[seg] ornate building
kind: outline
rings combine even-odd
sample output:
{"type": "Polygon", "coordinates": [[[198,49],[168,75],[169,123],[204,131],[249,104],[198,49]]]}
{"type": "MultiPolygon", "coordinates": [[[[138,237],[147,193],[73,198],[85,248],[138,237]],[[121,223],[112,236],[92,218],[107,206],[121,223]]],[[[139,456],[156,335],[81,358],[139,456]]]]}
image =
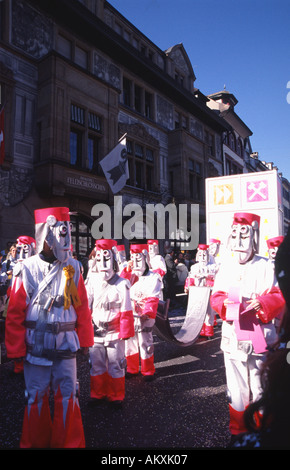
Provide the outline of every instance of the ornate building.
{"type": "Polygon", "coordinates": [[[1,88],[1,104],[5,110],[5,158],[0,170],[0,248],[5,248],[6,243],[14,240],[23,233],[33,236],[34,230],[33,210],[37,208],[64,205],[69,207],[72,213],[72,231],[74,248],[81,256],[90,251],[93,242],[90,231],[93,220],[91,213],[94,204],[103,203],[113,207],[114,198],[99,163],[115,145],[123,134],[127,133],[127,150],[130,176],[121,192],[123,206],[134,201],[142,207],[149,203],[176,203],[199,204],[201,240],[204,236],[205,210],[204,181],[206,177],[223,174],[223,155],[222,136],[232,127],[206,104],[208,100],[195,86],[195,74],[183,45],[179,44],[162,51],[105,0],[2,0],[0,4],[1,36],[0,80],[1,88]]]}

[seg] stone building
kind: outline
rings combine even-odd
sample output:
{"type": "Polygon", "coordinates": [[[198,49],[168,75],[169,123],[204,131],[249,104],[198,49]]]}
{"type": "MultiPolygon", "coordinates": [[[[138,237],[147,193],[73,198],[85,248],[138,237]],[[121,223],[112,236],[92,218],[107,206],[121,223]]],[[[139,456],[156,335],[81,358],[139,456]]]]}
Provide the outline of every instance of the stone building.
{"type": "Polygon", "coordinates": [[[81,256],[89,252],[94,242],[90,232],[93,220],[92,207],[100,202],[113,208],[115,199],[99,163],[117,143],[121,136],[127,135],[127,151],[130,177],[118,196],[122,196],[122,208],[133,202],[144,208],[147,203],[199,204],[201,241],[204,237],[205,209],[204,181],[206,177],[223,174],[223,159],[222,136],[232,127],[206,104],[208,100],[195,85],[196,78],[184,46],[178,43],[164,52],[107,2],[103,0],[2,0],[0,4],[1,33],[0,40],[0,69],[1,103],[5,110],[5,160],[0,169],[0,249],[21,234],[34,235],[34,210],[41,207],[68,206],[72,213],[72,237],[74,248],[81,256]]]}

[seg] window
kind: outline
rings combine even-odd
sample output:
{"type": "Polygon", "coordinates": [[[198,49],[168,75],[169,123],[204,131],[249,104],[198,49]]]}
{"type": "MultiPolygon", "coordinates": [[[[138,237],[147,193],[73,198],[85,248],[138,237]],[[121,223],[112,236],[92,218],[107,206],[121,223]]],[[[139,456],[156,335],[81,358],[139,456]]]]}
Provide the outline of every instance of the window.
{"type": "Polygon", "coordinates": [[[99,163],[99,139],[94,136],[90,135],[89,134],[88,140],[87,159],[86,164],[86,168],[90,170],[95,170],[97,174],[101,174],[99,163]]]}
{"type": "Polygon", "coordinates": [[[239,174],[243,172],[242,168],[240,167],[229,158],[226,158],[226,175],[239,174]]]}
{"type": "Polygon", "coordinates": [[[85,69],[89,68],[88,67],[88,55],[87,51],[86,51],[81,48],[77,46],[75,48],[75,63],[85,69]]]}
{"type": "Polygon", "coordinates": [[[135,103],[135,110],[140,113],[141,113],[142,109],[142,88],[136,85],[134,86],[135,92],[135,97],[134,95],[135,103]]]}
{"type": "Polygon", "coordinates": [[[99,152],[102,127],[102,121],[100,116],[76,105],[72,104],[71,107],[71,119],[70,142],[70,163],[75,166],[96,172],[98,174],[102,174],[101,168],[99,164],[99,152]]]}
{"type": "Polygon", "coordinates": [[[94,245],[94,241],[92,237],[90,228],[92,223],[86,219],[82,218],[81,216],[71,215],[71,236],[73,251],[76,252],[79,258],[84,257],[89,255],[92,250],[94,245]]]}
{"type": "Polygon", "coordinates": [[[71,108],[71,121],[72,121],[81,125],[84,125],[85,123],[84,116],[85,118],[85,113],[84,109],[74,105],[72,105],[71,108]]]}
{"type": "Polygon", "coordinates": [[[73,165],[77,166],[81,166],[82,162],[82,133],[76,130],[71,130],[70,135],[70,163],[73,165]]]}
{"type": "Polygon", "coordinates": [[[232,134],[234,133],[230,133],[229,136],[229,145],[230,149],[234,151],[235,153],[236,149],[236,140],[234,135],[232,134]]]}
{"type": "Polygon", "coordinates": [[[189,186],[190,198],[195,200],[198,201],[202,201],[203,199],[203,168],[202,163],[199,162],[192,159],[189,159],[188,165],[189,171],[189,186]]]}
{"type": "Polygon", "coordinates": [[[207,144],[207,148],[208,154],[214,157],[215,155],[215,149],[214,142],[215,144],[214,136],[207,131],[205,131],[205,143],[207,144]]]}
{"type": "Polygon", "coordinates": [[[133,109],[137,112],[150,119],[154,119],[154,98],[153,94],[145,90],[137,84],[133,83],[129,78],[123,77],[123,95],[122,93],[123,100],[123,104],[133,109]]]}
{"type": "Polygon", "coordinates": [[[68,59],[72,59],[72,42],[68,39],[61,35],[58,35],[57,40],[57,51],[62,55],[68,59]]]}
{"type": "Polygon", "coordinates": [[[99,116],[90,112],[88,114],[88,125],[89,129],[90,129],[101,132],[101,120],[99,116]]]}
{"type": "Polygon", "coordinates": [[[129,169],[129,180],[128,184],[137,188],[144,189],[151,191],[154,191],[155,187],[154,162],[155,163],[154,153],[154,149],[151,148],[137,142],[127,139],[127,149],[129,169]]]}
{"type": "Polygon", "coordinates": [[[153,96],[151,93],[145,92],[145,116],[150,119],[152,119],[153,115],[153,108],[152,110],[153,104],[153,96]]]}
{"type": "Polygon", "coordinates": [[[131,90],[132,82],[126,78],[124,76],[123,81],[123,104],[127,106],[131,106],[131,90]]]}
{"type": "Polygon", "coordinates": [[[240,138],[237,139],[237,145],[236,152],[242,159],[243,157],[243,148],[242,143],[240,138]]]}

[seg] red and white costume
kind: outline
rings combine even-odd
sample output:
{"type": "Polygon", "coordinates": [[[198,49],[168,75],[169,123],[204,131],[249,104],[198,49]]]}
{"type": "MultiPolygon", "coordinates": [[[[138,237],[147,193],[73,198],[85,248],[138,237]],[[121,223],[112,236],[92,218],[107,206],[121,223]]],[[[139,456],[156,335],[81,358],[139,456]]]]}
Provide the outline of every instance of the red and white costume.
{"type": "Polygon", "coordinates": [[[166,273],[167,270],[165,261],[163,257],[159,254],[159,244],[158,240],[147,240],[149,258],[150,262],[150,267],[151,271],[157,273],[163,278],[166,273]]]}
{"type": "Polygon", "coordinates": [[[122,277],[125,278],[129,277],[127,275],[127,269],[128,263],[127,263],[125,246],[123,245],[117,245],[116,248],[116,257],[119,269],[119,270],[118,274],[122,277]]]}
{"type": "Polygon", "coordinates": [[[135,326],[135,334],[134,338],[130,338],[126,343],[127,372],[130,374],[138,374],[139,370],[139,364],[141,361],[141,375],[152,378],[155,372],[154,359],[153,332],[152,332],[155,321],[162,283],[160,275],[149,270],[149,264],[147,245],[137,244],[130,247],[131,258],[133,262],[133,272],[136,276],[137,281],[131,286],[130,293],[133,310],[135,326]]]}
{"type": "MultiPolygon", "coordinates": [[[[197,253],[196,258],[197,262],[192,265],[188,276],[185,282],[185,292],[187,292],[190,286],[207,287],[212,287],[214,285],[214,281],[217,269],[216,264],[210,263],[209,258],[209,253],[208,251],[209,245],[205,244],[199,244],[197,253]]],[[[204,324],[200,333],[201,336],[212,337],[214,336],[214,327],[215,313],[211,307],[209,302],[207,309],[204,324]]]]}
{"type": "Polygon", "coordinates": [[[90,348],[91,372],[90,370],[91,398],[94,402],[105,398],[115,404],[122,402],[125,396],[125,369],[126,365],[125,352],[125,340],[134,335],[134,322],[130,294],[130,282],[116,274],[117,266],[114,249],[117,243],[113,240],[101,239],[96,242],[96,272],[92,272],[86,287],[94,325],[94,346],[90,348]]]}
{"type": "MultiPolygon", "coordinates": [[[[283,242],[284,238],[283,236],[278,236],[266,240],[267,245],[268,249],[268,253],[269,257],[268,262],[268,269],[270,278],[274,275],[275,267],[275,260],[277,251],[282,242],[283,242]]],[[[277,281],[275,278],[276,284],[277,285],[278,285],[277,281]]]]}
{"type": "MultiPolygon", "coordinates": [[[[35,239],[31,237],[26,235],[22,235],[17,238],[17,243],[16,247],[17,253],[17,263],[18,263],[34,255],[36,247],[36,243],[35,239]]],[[[14,363],[14,373],[22,373],[23,371],[23,360],[15,360],[14,363]]]]}
{"type": "Polygon", "coordinates": [[[276,337],[276,330],[272,320],[283,311],[285,303],[281,292],[275,285],[274,278],[267,275],[267,259],[257,255],[257,247],[256,240],[259,228],[259,216],[247,213],[235,213],[234,217],[231,236],[229,242],[232,252],[228,259],[224,258],[216,277],[210,304],[223,320],[221,346],[224,356],[228,391],[230,402],[229,406],[230,418],[230,432],[234,435],[246,430],[244,426],[243,413],[250,401],[251,393],[253,401],[259,398],[261,390],[259,370],[266,350],[266,344],[272,344],[276,337]],[[241,313],[248,305],[249,313],[241,313]],[[234,303],[227,304],[228,295],[234,303]],[[234,309],[236,317],[229,316],[234,309]],[[232,292],[236,292],[233,297],[232,292]]]}
{"type": "Polygon", "coordinates": [[[37,254],[18,263],[14,272],[14,278],[6,320],[6,335],[5,339],[8,357],[15,358],[25,357],[24,374],[28,400],[26,404],[20,447],[60,447],[85,447],[83,427],[77,395],[76,353],[80,347],[88,347],[93,344],[93,330],[90,311],[88,307],[87,297],[78,262],[69,257],[70,238],[69,223],[69,212],[67,208],[49,208],[35,211],[37,254]],[[48,400],[50,387],[54,393],[54,417],[52,423],[48,400]],[[52,250],[55,257],[49,259],[41,250],[45,241],[52,250]]]}
{"type": "MultiPolygon", "coordinates": [[[[149,239],[148,241],[147,239],[148,252],[149,256],[150,268],[151,271],[159,274],[162,280],[167,271],[165,260],[159,253],[159,244],[158,240],[149,239]]],[[[160,293],[160,299],[163,300],[163,281],[160,293]]]]}

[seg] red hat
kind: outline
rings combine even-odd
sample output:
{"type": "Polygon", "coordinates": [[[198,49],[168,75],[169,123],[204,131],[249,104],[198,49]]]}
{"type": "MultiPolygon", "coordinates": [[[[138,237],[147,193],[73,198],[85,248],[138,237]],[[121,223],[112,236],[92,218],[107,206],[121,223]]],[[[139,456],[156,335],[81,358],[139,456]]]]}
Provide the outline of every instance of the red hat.
{"type": "Polygon", "coordinates": [[[117,246],[117,242],[115,240],[109,239],[100,239],[96,241],[95,244],[96,249],[111,250],[113,246],[117,246]]]}
{"type": "Polygon", "coordinates": [[[36,224],[41,223],[46,223],[47,219],[49,216],[53,216],[58,221],[70,221],[69,209],[66,207],[57,207],[53,208],[49,208],[39,209],[34,211],[35,218],[35,222],[36,224]]]}
{"type": "Polygon", "coordinates": [[[35,239],[29,236],[23,235],[25,236],[19,236],[17,239],[17,243],[22,244],[26,244],[30,245],[34,243],[35,245],[36,243],[35,239]]]}
{"type": "Polygon", "coordinates": [[[278,236],[270,239],[266,240],[267,245],[269,249],[272,248],[278,247],[283,242],[284,238],[283,236],[278,236]]]}
{"type": "Polygon", "coordinates": [[[207,250],[209,247],[209,245],[203,244],[199,244],[198,247],[199,250],[207,250]]]}
{"type": "Polygon", "coordinates": [[[219,239],[212,238],[208,241],[211,243],[221,243],[219,239]]]}
{"type": "Polygon", "coordinates": [[[260,216],[259,216],[255,214],[242,212],[238,212],[234,214],[233,224],[253,225],[251,224],[255,221],[257,221],[259,227],[260,220],[260,216]]]}
{"type": "Polygon", "coordinates": [[[147,240],[148,245],[157,244],[157,246],[159,242],[157,241],[159,240],[149,239],[151,240],[147,240]]]}
{"type": "Polygon", "coordinates": [[[116,247],[117,251],[125,251],[125,246],[123,245],[117,245],[116,247]]]}
{"type": "Polygon", "coordinates": [[[144,249],[148,251],[148,245],[146,244],[132,244],[130,247],[130,252],[133,253],[142,253],[144,249]]]}

